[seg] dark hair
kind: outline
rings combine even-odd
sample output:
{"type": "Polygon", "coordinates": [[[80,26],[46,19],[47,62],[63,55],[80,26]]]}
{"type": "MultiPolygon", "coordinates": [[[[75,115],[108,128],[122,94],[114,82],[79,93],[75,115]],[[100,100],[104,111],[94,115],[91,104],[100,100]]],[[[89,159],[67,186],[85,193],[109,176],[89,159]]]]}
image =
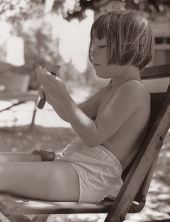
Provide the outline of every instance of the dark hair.
{"type": "Polygon", "coordinates": [[[140,12],[132,10],[127,11],[112,11],[105,14],[99,16],[94,22],[91,29],[91,39],[89,49],[89,58],[91,62],[91,53],[93,41],[95,37],[100,40],[106,37],[107,41],[107,48],[108,64],[113,64],[124,65],[128,64],[133,65],[141,69],[151,60],[152,56],[153,33],[150,25],[148,21],[140,12]]]}

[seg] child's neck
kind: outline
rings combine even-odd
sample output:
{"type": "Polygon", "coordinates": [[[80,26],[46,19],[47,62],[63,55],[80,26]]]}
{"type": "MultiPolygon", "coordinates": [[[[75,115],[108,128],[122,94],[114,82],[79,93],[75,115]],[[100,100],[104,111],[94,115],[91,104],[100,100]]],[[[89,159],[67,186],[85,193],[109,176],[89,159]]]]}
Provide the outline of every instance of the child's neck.
{"type": "Polygon", "coordinates": [[[137,67],[131,66],[123,66],[122,69],[117,78],[115,78],[113,77],[111,81],[111,85],[113,85],[113,87],[117,87],[116,88],[123,83],[127,81],[133,80],[140,81],[141,83],[140,73],[139,69],[137,67]]]}

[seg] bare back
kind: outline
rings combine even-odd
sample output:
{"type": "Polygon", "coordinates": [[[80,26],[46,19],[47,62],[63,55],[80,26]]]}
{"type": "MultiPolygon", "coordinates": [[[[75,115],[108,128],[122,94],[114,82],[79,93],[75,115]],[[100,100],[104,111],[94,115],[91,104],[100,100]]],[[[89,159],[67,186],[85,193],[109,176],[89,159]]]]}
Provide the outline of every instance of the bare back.
{"type": "MultiPolygon", "coordinates": [[[[127,89],[125,88],[131,87],[134,92],[140,94],[135,97],[133,97],[131,101],[130,95],[127,94],[127,100],[130,101],[126,106],[119,106],[125,109],[116,110],[120,113],[118,116],[117,121],[119,121],[119,116],[121,119],[121,113],[123,114],[127,112],[127,109],[130,109],[132,105],[136,105],[130,103],[136,103],[141,105],[132,113],[131,113],[127,119],[125,119],[114,134],[109,137],[102,145],[109,149],[119,159],[124,169],[131,161],[138,150],[140,144],[147,127],[150,114],[150,97],[142,84],[138,81],[134,80],[130,80],[122,84],[122,90],[127,89]]],[[[109,109],[109,105],[114,99],[117,93],[117,89],[112,88],[108,85],[105,89],[102,96],[101,101],[97,115],[96,120],[96,124],[98,124],[103,113],[105,109],[109,109]]],[[[110,124],[116,124],[114,119],[110,119],[110,124]]],[[[124,103],[123,99],[121,102],[124,103]]],[[[112,110],[109,111],[112,112],[112,110]]]]}

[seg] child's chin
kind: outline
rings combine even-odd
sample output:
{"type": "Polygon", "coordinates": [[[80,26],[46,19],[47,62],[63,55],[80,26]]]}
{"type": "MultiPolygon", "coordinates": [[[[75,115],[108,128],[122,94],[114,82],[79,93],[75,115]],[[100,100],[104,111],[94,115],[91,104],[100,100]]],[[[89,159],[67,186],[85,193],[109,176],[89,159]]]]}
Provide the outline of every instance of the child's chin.
{"type": "Polygon", "coordinates": [[[108,78],[105,74],[101,73],[96,73],[97,77],[104,79],[108,79],[108,78]]]}
{"type": "Polygon", "coordinates": [[[96,75],[100,78],[104,78],[104,74],[100,72],[96,71],[96,75]]]}
{"type": "Polygon", "coordinates": [[[103,79],[103,77],[101,75],[97,75],[97,77],[103,79]]]}

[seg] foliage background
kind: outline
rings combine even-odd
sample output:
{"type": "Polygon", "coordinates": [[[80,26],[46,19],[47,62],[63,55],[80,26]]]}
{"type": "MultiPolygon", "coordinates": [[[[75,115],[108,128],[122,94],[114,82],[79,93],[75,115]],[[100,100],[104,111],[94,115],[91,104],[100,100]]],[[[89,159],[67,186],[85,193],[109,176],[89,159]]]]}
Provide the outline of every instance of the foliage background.
{"type": "MultiPolygon", "coordinates": [[[[11,27],[11,35],[23,37],[24,43],[24,54],[25,64],[22,66],[17,68],[5,63],[5,59],[6,49],[4,45],[0,46],[0,55],[1,67],[0,74],[4,73],[8,71],[20,73],[28,73],[31,77],[30,89],[37,89],[39,86],[35,72],[36,64],[48,67],[52,67],[56,64],[63,64],[63,60],[59,53],[58,48],[59,43],[57,38],[52,38],[52,25],[49,19],[56,20],[58,15],[62,15],[65,20],[70,21],[74,19],[81,21],[86,17],[86,9],[94,10],[95,16],[106,11],[114,9],[133,9],[143,11],[148,18],[153,21],[159,17],[159,16],[169,20],[169,13],[170,1],[166,0],[120,0],[118,1],[102,0],[33,0],[35,1],[28,0],[0,0],[0,21],[5,21],[9,23],[11,27]]],[[[62,76],[66,81],[71,82],[75,85],[75,80],[80,84],[93,83],[96,79],[94,78],[93,71],[89,63],[86,70],[81,75],[71,62],[64,63],[64,70],[62,76]]]]}

